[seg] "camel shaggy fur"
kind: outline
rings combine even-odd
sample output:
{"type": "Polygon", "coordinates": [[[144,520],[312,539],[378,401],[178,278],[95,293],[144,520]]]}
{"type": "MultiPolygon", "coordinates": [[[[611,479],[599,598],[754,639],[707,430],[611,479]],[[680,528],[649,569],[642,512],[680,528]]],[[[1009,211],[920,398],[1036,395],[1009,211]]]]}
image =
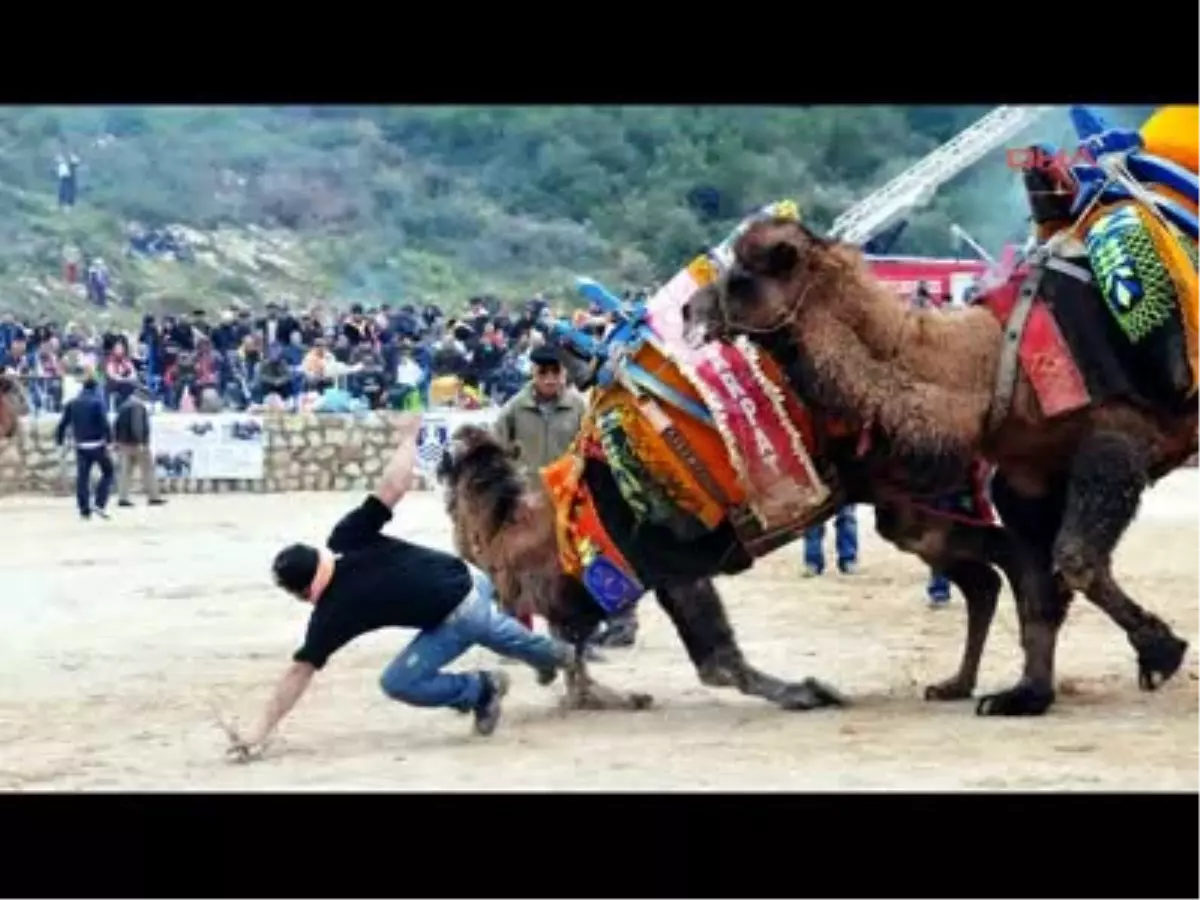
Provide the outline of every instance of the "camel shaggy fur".
{"type": "Polygon", "coordinates": [[[1119,586],[1111,574],[1111,554],[1136,513],[1143,488],[1185,462],[1197,448],[1197,407],[1167,412],[1113,399],[1048,419],[1023,371],[1018,371],[1010,399],[998,417],[994,405],[1005,329],[992,312],[981,306],[958,310],[912,309],[871,275],[858,248],[818,236],[794,220],[768,219],[751,224],[735,243],[733,263],[718,283],[690,299],[684,315],[694,340],[747,335],[784,365],[790,382],[804,400],[847,419],[888,445],[893,455],[927,486],[955,480],[970,460],[982,455],[997,465],[992,499],[1006,526],[1017,535],[1044,574],[1034,592],[1018,598],[1026,669],[1016,687],[984,699],[981,711],[1000,714],[1039,714],[1053,703],[1056,638],[1073,592],[1082,591],[1125,630],[1138,655],[1140,685],[1152,690],[1178,670],[1187,646],[1165,623],[1136,604],[1119,586]]]}

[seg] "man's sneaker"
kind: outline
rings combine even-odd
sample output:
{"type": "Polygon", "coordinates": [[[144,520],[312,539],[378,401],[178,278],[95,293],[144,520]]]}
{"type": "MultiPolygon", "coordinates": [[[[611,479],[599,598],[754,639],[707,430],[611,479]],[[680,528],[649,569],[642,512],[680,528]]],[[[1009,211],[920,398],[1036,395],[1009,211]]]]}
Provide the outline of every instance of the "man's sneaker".
{"type": "Polygon", "coordinates": [[[102,519],[108,520],[109,516],[107,512],[104,508],[96,508],[93,512],[102,519]]]}
{"type": "Polygon", "coordinates": [[[804,578],[812,578],[822,576],[822,570],[816,566],[806,565],[802,574],[804,578]]]}
{"type": "Polygon", "coordinates": [[[851,576],[857,574],[858,568],[857,562],[853,561],[849,561],[845,563],[839,563],[838,567],[841,574],[851,576]]]}
{"type": "Polygon", "coordinates": [[[167,501],[161,498],[155,498],[148,500],[147,505],[152,506],[160,506],[165,505],[167,501]]]}
{"type": "Polygon", "coordinates": [[[500,719],[502,699],[509,689],[509,679],[506,673],[498,671],[481,673],[483,688],[479,703],[474,710],[475,719],[474,728],[478,734],[487,736],[493,733],[500,719]]]}
{"type": "Polygon", "coordinates": [[[947,608],[950,603],[950,597],[941,595],[930,595],[927,597],[929,609],[940,609],[947,608]]]}
{"type": "Polygon", "coordinates": [[[91,517],[91,512],[89,511],[79,513],[83,521],[90,521],[91,517]]]}
{"type": "Polygon", "coordinates": [[[129,508],[134,507],[135,504],[131,501],[127,500],[119,500],[117,506],[124,508],[129,508]]]}

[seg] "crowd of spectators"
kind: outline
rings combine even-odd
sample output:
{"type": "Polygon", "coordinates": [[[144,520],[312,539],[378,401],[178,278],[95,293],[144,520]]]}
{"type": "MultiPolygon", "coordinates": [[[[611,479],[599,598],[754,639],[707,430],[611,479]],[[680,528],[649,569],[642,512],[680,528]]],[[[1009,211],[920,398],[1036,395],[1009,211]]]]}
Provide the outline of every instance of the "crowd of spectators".
{"type": "Polygon", "coordinates": [[[465,313],[452,317],[435,305],[365,307],[355,303],[345,313],[271,302],[262,316],[243,308],[228,308],[213,318],[198,309],[189,316],[144,317],[140,332],[101,331],[78,323],[23,323],[10,314],[0,313],[0,366],[23,377],[35,413],[57,412],[67,389],[87,371],[96,371],[104,391],[114,405],[140,383],[161,409],[209,412],[283,407],[337,411],[364,409],[476,408],[502,403],[521,389],[531,373],[530,353],[544,341],[556,312],[540,297],[511,310],[492,297],[472,298],[465,313]]]}

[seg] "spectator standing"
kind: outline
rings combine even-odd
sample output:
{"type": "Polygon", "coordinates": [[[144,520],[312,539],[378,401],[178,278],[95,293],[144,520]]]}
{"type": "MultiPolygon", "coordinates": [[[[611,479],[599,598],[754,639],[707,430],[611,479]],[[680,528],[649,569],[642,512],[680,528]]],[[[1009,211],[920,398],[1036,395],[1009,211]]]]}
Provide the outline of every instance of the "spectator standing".
{"type": "Polygon", "coordinates": [[[75,202],[75,169],[64,153],[57,156],[56,165],[58,192],[58,202],[60,210],[66,211],[73,207],[75,202]]]}
{"type": "MultiPolygon", "coordinates": [[[[842,574],[851,575],[856,572],[858,561],[858,547],[856,511],[854,505],[846,505],[837,510],[834,521],[835,535],[835,547],[838,569],[842,574]]],[[[826,523],[822,522],[807,529],[804,538],[805,577],[815,577],[823,574],[825,563],[823,544],[826,523]]]]}
{"type": "Polygon", "coordinates": [[[114,472],[108,447],[112,442],[112,431],[102,398],[99,393],[96,372],[90,368],[85,372],[80,392],[66,404],[55,434],[55,444],[60,447],[64,446],[66,432],[70,431],[74,441],[76,457],[76,496],[79,513],[84,520],[90,519],[93,509],[90,486],[90,478],[93,465],[100,468],[100,478],[95,491],[94,512],[102,518],[108,519],[106,508],[114,472]]]}
{"type": "Polygon", "coordinates": [[[131,394],[137,383],[137,375],[135,366],[128,356],[124,338],[114,342],[106,357],[105,366],[105,394],[114,409],[131,394]]]}
{"type": "Polygon", "coordinates": [[[161,496],[150,447],[150,412],[147,403],[149,395],[141,385],[135,385],[134,389],[126,396],[118,408],[115,424],[115,442],[118,461],[118,506],[129,507],[135,505],[128,499],[132,472],[135,467],[139,470],[143,486],[148,498],[148,505],[157,506],[165,503],[161,496]]]}
{"type": "Polygon", "coordinates": [[[102,258],[96,257],[92,262],[87,271],[87,288],[89,299],[99,307],[107,307],[107,293],[109,286],[109,275],[107,267],[102,258]]]}

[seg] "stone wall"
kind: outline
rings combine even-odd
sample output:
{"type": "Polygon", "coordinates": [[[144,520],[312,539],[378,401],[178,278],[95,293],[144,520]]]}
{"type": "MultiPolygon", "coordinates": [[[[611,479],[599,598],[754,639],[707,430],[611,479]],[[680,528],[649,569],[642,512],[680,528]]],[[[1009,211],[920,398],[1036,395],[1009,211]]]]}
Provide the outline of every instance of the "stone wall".
{"type": "MultiPolygon", "coordinates": [[[[263,480],[159,479],[164,493],[270,492],[308,490],[364,490],[372,487],[398,442],[396,414],[376,413],[365,415],[321,414],[263,414],[265,448],[263,480]]],[[[0,496],[21,493],[65,495],[74,493],[74,450],[63,451],[53,445],[57,416],[24,422],[19,437],[0,443],[0,496]]],[[[141,493],[140,481],[135,473],[132,489],[135,494],[141,493]]]]}
{"type": "MultiPolygon", "coordinates": [[[[398,442],[396,414],[383,412],[364,415],[324,414],[263,414],[265,448],[263,480],[217,480],[160,478],[161,489],[167,493],[272,492],[314,490],[366,490],[372,487],[398,442]]],[[[0,496],[15,494],[69,495],[74,493],[74,450],[61,451],[53,445],[57,416],[24,422],[19,437],[0,443],[0,496]]],[[[140,482],[135,473],[132,489],[135,494],[142,492],[140,482]]],[[[418,487],[431,486],[422,479],[418,487]]]]}

